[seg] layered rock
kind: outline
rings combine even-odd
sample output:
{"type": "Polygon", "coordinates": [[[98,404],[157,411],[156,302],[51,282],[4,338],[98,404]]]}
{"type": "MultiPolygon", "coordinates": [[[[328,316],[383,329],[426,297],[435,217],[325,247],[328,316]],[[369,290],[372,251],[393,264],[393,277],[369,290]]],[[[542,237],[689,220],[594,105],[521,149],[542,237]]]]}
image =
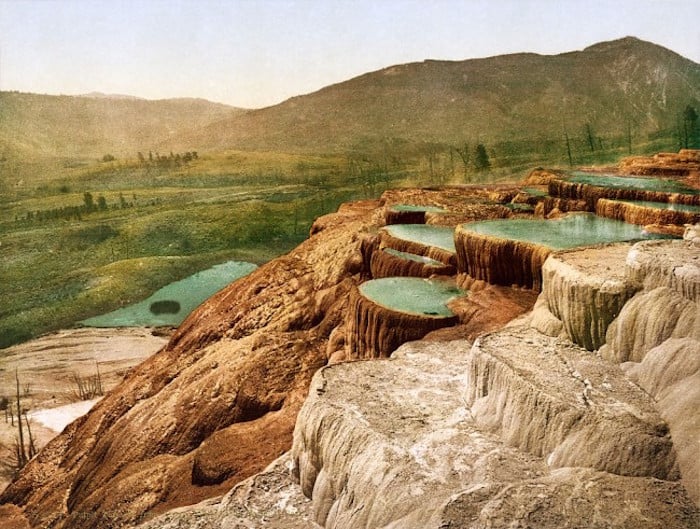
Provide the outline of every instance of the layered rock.
{"type": "Polygon", "coordinates": [[[506,285],[517,285],[536,290],[541,288],[541,272],[542,266],[552,250],[542,245],[476,233],[467,224],[458,226],[455,231],[455,245],[457,252],[457,268],[460,273],[465,273],[475,279],[486,281],[493,284],[506,285]]]}
{"type": "Polygon", "coordinates": [[[549,195],[565,199],[580,200],[586,201],[588,211],[595,211],[596,202],[600,199],[604,198],[618,200],[627,200],[657,202],[666,202],[690,205],[700,205],[700,194],[669,193],[669,192],[638,189],[606,187],[602,185],[595,185],[568,181],[563,179],[559,180],[555,179],[549,182],[548,189],[549,195]]]}
{"type": "Polygon", "coordinates": [[[665,209],[626,202],[605,199],[601,199],[597,201],[595,213],[598,215],[604,217],[640,225],[662,224],[682,226],[685,224],[692,224],[700,221],[700,209],[696,212],[689,211],[665,209]]]}
{"type": "MultiPolygon", "coordinates": [[[[397,226],[384,228],[379,231],[379,248],[389,247],[399,251],[427,257],[445,264],[455,266],[456,262],[454,247],[446,244],[438,245],[425,239],[421,240],[410,235],[404,235],[399,230],[404,225],[395,225],[397,226]]],[[[425,231],[436,231],[441,229],[447,232],[451,231],[451,228],[441,228],[429,226],[425,226],[425,231]]]]}
{"type": "Polygon", "coordinates": [[[636,282],[628,278],[623,265],[632,245],[627,243],[593,248],[577,249],[550,255],[542,267],[543,286],[540,306],[536,311],[537,315],[532,324],[545,334],[558,334],[563,329],[565,336],[575,343],[589,350],[596,350],[604,344],[608,326],[615,319],[626,302],[635,294],[639,287],[636,282]],[[560,327],[545,315],[544,310],[559,322],[560,327]]]}
{"type": "Polygon", "coordinates": [[[624,244],[562,252],[549,257],[543,268],[543,292],[530,319],[531,325],[546,334],[567,337],[590,349],[599,348],[600,357],[613,363],[620,363],[639,386],[657,399],[657,406],[662,417],[668,422],[684,483],[695,502],[700,504],[700,465],[697,461],[697,440],[700,436],[700,423],[696,411],[700,406],[700,393],[697,389],[700,352],[700,249],[693,241],[670,241],[666,240],[624,244]]]}
{"type": "Polygon", "coordinates": [[[700,173],[700,150],[694,149],[682,149],[677,153],[658,153],[651,156],[637,156],[625,158],[619,164],[620,170],[628,174],[658,176],[689,176],[700,173]]]}
{"type": "Polygon", "coordinates": [[[667,480],[675,477],[673,450],[669,438],[648,397],[614,369],[606,369],[586,352],[532,332],[520,330],[490,336],[471,347],[465,342],[406,344],[387,361],[335,365],[318,371],[296,425],[292,454],[301,490],[311,499],[316,524],[330,528],[378,528],[501,527],[522,524],[543,529],[557,527],[696,527],[699,515],[678,482],[667,480]]]}
{"type": "Polygon", "coordinates": [[[360,234],[367,229],[375,203],[345,205],[337,214],[319,219],[313,230],[316,234],[285,257],[276,259],[218,293],[195,311],[176,332],[167,347],[135,369],[87,415],[72,424],[28,464],[0,498],[0,502],[17,504],[32,527],[121,528],[149,515],[227,492],[234,484],[264,468],[272,460],[289,448],[295,419],[313,373],[326,362],[326,347],[331,330],[342,322],[348,292],[356,280],[350,274],[358,269],[360,234]]]}
{"type": "Polygon", "coordinates": [[[657,414],[651,399],[617,370],[608,368],[584,350],[570,344],[521,327],[486,335],[475,342],[467,361],[467,384],[465,398],[477,423],[485,428],[497,432],[506,443],[546,459],[551,467],[581,466],[628,476],[651,476],[661,479],[678,479],[672,442],[666,425],[657,414]]]}
{"type": "Polygon", "coordinates": [[[381,250],[372,252],[370,262],[371,277],[378,278],[399,276],[414,277],[422,277],[426,278],[437,275],[443,275],[450,276],[456,274],[456,269],[454,266],[437,261],[428,257],[396,251],[391,248],[382,248],[381,250]]]}
{"type": "Polygon", "coordinates": [[[361,293],[359,289],[353,288],[350,293],[350,299],[345,322],[345,341],[346,357],[351,359],[387,357],[399,346],[408,341],[417,340],[434,330],[455,325],[459,320],[457,316],[451,313],[444,315],[423,314],[413,313],[382,305],[370,299],[361,293]]]}

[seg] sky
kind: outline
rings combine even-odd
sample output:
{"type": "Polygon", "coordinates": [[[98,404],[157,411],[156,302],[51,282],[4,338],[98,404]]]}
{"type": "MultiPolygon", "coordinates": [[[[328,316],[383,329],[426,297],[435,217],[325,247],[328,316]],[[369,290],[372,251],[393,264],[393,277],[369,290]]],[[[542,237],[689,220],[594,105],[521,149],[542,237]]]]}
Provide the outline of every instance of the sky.
{"type": "Polygon", "coordinates": [[[222,0],[0,0],[0,90],[73,95],[95,92],[131,95],[150,99],[197,97],[245,108],[262,108],[383,67],[428,59],[459,60],[520,52],[551,54],[579,50],[593,44],[630,35],[659,44],[700,64],[700,0],[222,0]]]}

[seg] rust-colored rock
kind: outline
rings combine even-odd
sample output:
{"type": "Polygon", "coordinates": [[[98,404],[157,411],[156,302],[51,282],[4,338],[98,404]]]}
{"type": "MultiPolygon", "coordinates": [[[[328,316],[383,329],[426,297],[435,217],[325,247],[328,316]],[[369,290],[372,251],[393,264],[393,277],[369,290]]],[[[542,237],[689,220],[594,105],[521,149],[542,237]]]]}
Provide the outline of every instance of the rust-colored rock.
{"type": "Polygon", "coordinates": [[[371,278],[379,278],[396,276],[417,277],[422,277],[427,278],[436,275],[446,275],[450,276],[456,274],[456,269],[454,266],[437,261],[412,254],[401,255],[396,252],[392,252],[390,248],[383,248],[372,253],[370,264],[371,274],[371,278]]]}
{"type": "Polygon", "coordinates": [[[547,217],[551,217],[554,211],[559,215],[566,212],[591,211],[586,200],[581,200],[556,197],[545,197],[542,204],[541,216],[547,217]]]}
{"type": "Polygon", "coordinates": [[[653,224],[662,225],[673,225],[682,226],[685,224],[693,224],[700,221],[700,212],[693,212],[687,211],[656,208],[632,203],[606,199],[601,199],[597,201],[595,213],[600,216],[644,226],[653,224]]]}
{"type": "Polygon", "coordinates": [[[356,269],[362,231],[366,231],[376,203],[346,205],[336,214],[317,220],[312,237],[289,254],[267,264],[218,293],[199,308],[183,323],[166,347],[131,372],[124,382],[97,404],[91,412],[71,425],[28,464],[0,498],[0,502],[18,506],[32,527],[98,529],[121,528],[152,514],[221,494],[241,480],[265,467],[270,461],[289,448],[295,418],[313,373],[326,362],[326,350],[329,333],[342,322],[349,287],[355,283],[349,272],[356,269]]]}
{"type": "Polygon", "coordinates": [[[351,291],[345,324],[346,333],[345,338],[347,359],[388,357],[395,349],[406,342],[420,339],[431,331],[442,328],[455,325],[459,320],[457,316],[440,316],[420,315],[396,311],[380,305],[370,300],[361,294],[356,287],[351,291]]]}
{"type": "Polygon", "coordinates": [[[700,205],[700,195],[673,193],[635,189],[629,189],[613,188],[588,184],[572,182],[563,179],[550,181],[548,191],[552,197],[577,200],[585,200],[589,211],[595,211],[596,202],[603,198],[619,200],[628,200],[658,202],[666,202],[691,205],[700,205]]]}
{"type": "Polygon", "coordinates": [[[677,153],[658,153],[652,156],[636,156],[624,158],[619,165],[620,171],[629,174],[651,176],[659,176],[690,177],[700,175],[700,150],[694,149],[682,149],[677,153]]]}
{"type": "Polygon", "coordinates": [[[544,246],[531,243],[500,238],[479,234],[469,230],[468,225],[459,225],[455,231],[455,244],[457,251],[457,268],[460,273],[465,273],[475,279],[486,281],[490,283],[509,286],[516,285],[535,290],[541,290],[542,276],[541,269],[546,259],[552,250],[544,246]]]}

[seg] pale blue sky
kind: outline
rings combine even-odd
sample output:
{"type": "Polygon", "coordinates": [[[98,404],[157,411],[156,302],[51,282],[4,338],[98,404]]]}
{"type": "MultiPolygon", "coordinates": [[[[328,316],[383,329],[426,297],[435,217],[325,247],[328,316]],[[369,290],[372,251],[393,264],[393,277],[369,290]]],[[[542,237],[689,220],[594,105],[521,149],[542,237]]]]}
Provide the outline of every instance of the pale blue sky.
{"type": "Polygon", "coordinates": [[[700,0],[520,0],[123,0],[0,0],[0,89],[53,94],[79,94],[94,91],[135,95],[146,98],[197,97],[244,107],[262,107],[389,65],[428,59],[458,60],[524,51],[549,54],[578,50],[595,43],[632,35],[664,46],[700,63],[700,0]]]}

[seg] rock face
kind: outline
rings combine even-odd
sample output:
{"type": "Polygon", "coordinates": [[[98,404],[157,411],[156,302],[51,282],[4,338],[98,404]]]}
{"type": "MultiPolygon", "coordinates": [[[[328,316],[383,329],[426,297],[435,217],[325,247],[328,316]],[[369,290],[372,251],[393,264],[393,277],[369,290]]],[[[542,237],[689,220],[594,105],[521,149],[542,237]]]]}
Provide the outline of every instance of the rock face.
{"type": "Polygon", "coordinates": [[[605,346],[600,349],[601,356],[613,362],[624,362],[623,366],[639,385],[657,399],[657,405],[663,418],[668,421],[676,449],[685,487],[695,502],[700,505],[700,463],[697,458],[700,435],[700,418],[697,412],[700,407],[700,369],[697,363],[700,356],[700,249],[692,240],[671,242],[651,241],[639,243],[630,251],[626,263],[628,276],[642,285],[642,290],[626,304],[608,329],[605,346]]]}
{"type": "Polygon", "coordinates": [[[318,372],[298,419],[292,453],[297,478],[305,495],[311,499],[316,524],[330,528],[382,528],[503,527],[521,524],[544,529],[551,527],[696,527],[699,515],[678,482],[649,476],[675,477],[674,457],[669,438],[648,397],[616,371],[603,369],[582,350],[570,346],[563,357],[542,349],[561,345],[540,335],[515,332],[492,335],[471,347],[465,342],[406,344],[390,360],[333,365],[318,372]],[[647,451],[654,455],[645,463],[640,456],[647,451]],[[537,368],[541,361],[555,372],[537,368]],[[588,442],[588,434],[603,444],[588,442]],[[594,469],[602,467],[620,474],[594,469]],[[499,414],[488,413],[502,407],[499,414]]]}
{"type": "MultiPolygon", "coordinates": [[[[623,306],[639,290],[637,283],[628,279],[623,265],[632,244],[619,244],[593,248],[579,249],[553,254],[545,262],[542,268],[543,284],[542,303],[537,312],[545,310],[562,325],[565,336],[575,343],[589,350],[596,350],[604,344],[608,326],[618,315],[623,306]],[[619,267],[611,266],[611,262],[620,263],[619,267]]],[[[537,329],[546,334],[552,334],[546,327],[553,324],[544,316],[539,315],[538,322],[545,322],[537,329]]]]}
{"type": "Polygon", "coordinates": [[[565,199],[580,200],[586,200],[588,211],[595,211],[596,202],[600,199],[604,198],[618,200],[628,200],[658,202],[667,202],[690,205],[700,205],[700,195],[673,193],[635,189],[613,188],[555,179],[549,182],[548,191],[551,196],[565,199]]]}
{"type": "Polygon", "coordinates": [[[380,305],[362,295],[357,288],[352,288],[350,295],[350,299],[345,322],[345,337],[346,359],[361,359],[387,357],[399,346],[408,341],[418,340],[430,332],[440,328],[453,326],[458,323],[459,319],[456,315],[448,316],[436,316],[412,314],[407,312],[400,312],[380,305]]]}
{"type": "Polygon", "coordinates": [[[375,278],[394,277],[398,276],[409,277],[420,277],[427,278],[438,275],[447,276],[452,276],[456,274],[456,267],[422,256],[394,251],[390,248],[385,248],[371,252],[370,263],[371,277],[375,278]]]}
{"type": "Polygon", "coordinates": [[[536,290],[541,289],[542,279],[542,266],[551,252],[549,248],[536,244],[484,235],[469,230],[469,224],[457,226],[455,233],[455,245],[457,252],[457,267],[459,272],[467,274],[473,278],[500,285],[516,285],[536,290]]]}
{"type": "Polygon", "coordinates": [[[682,149],[677,153],[658,153],[652,156],[647,157],[643,156],[629,157],[622,160],[619,165],[621,171],[630,174],[656,176],[690,176],[700,174],[700,150],[694,149],[682,149]]]}
{"type": "Polygon", "coordinates": [[[314,228],[316,234],[291,253],[264,266],[215,295],[188,318],[172,338],[168,346],[137,368],[87,415],[71,425],[26,466],[18,478],[3,493],[0,501],[20,506],[32,527],[63,527],[100,528],[123,527],[145,516],[221,494],[243,479],[259,471],[290,447],[295,418],[313,373],[326,362],[327,341],[332,329],[341,323],[347,295],[354,281],[350,272],[359,271],[359,234],[366,230],[376,202],[344,206],[337,214],[319,219],[314,228]]]}
{"type": "Polygon", "coordinates": [[[596,205],[596,215],[635,224],[642,225],[660,224],[669,225],[667,224],[682,226],[685,224],[692,224],[700,221],[700,212],[694,212],[653,208],[635,204],[605,199],[599,199],[596,205]]]}

